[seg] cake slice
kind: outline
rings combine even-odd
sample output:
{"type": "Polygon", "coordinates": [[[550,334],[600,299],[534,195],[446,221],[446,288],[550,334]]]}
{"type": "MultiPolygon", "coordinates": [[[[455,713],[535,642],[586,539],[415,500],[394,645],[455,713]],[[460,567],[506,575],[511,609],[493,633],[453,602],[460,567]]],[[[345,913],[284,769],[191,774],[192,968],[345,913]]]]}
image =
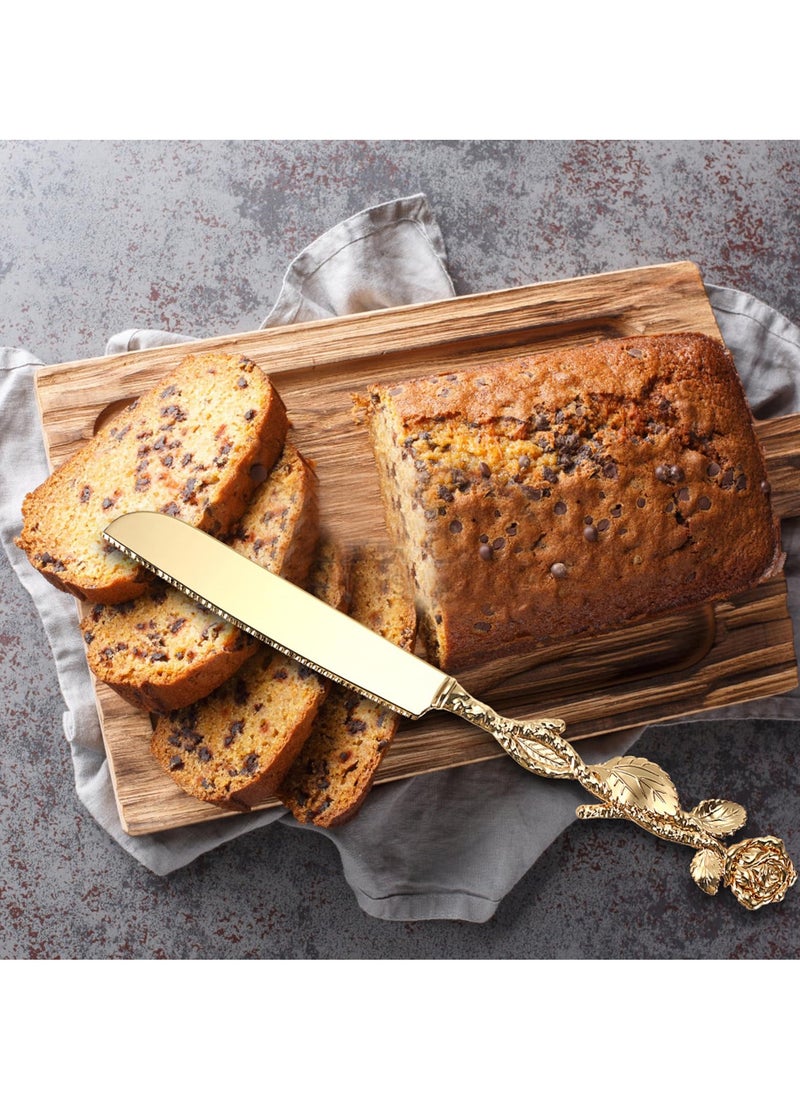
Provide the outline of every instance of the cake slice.
{"type": "MultiPolygon", "coordinates": [[[[159,578],[142,597],[117,605],[95,605],[83,616],[82,625],[88,663],[93,674],[133,705],[156,713],[185,707],[210,693],[236,672],[259,645],[256,640],[203,607],[159,578]]],[[[305,583],[313,561],[319,526],[317,479],[313,469],[290,439],[265,481],[256,489],[245,512],[228,540],[233,548],[256,563],[298,585],[305,583]]]]}
{"type": "Polygon", "coordinates": [[[98,433],[23,500],[23,526],[17,542],[37,570],[57,587],[92,602],[119,603],[143,594],[151,581],[143,569],[104,542],[101,532],[115,516],[131,511],[160,510],[213,534],[222,536],[239,519],[256,484],[264,479],[283,447],[288,425],[284,404],[265,373],[253,362],[238,355],[212,352],[187,356],[165,378],[99,429],[98,433]]]}
{"type": "Polygon", "coordinates": [[[543,644],[610,631],[628,623],[737,594],[776,572],[781,564],[778,521],[771,507],[765,461],[732,357],[720,341],[701,334],[685,333],[624,338],[515,358],[461,371],[375,386],[356,399],[370,433],[390,537],[402,553],[415,584],[421,630],[430,660],[452,674],[503,656],[525,654],[543,644]]]}
{"type": "MultiPolygon", "coordinates": [[[[241,811],[257,806],[274,793],[309,733],[313,720],[330,688],[329,681],[301,664],[262,644],[257,651],[231,679],[202,701],[157,719],[150,749],[163,770],[189,795],[224,808],[241,811]]],[[[309,588],[311,592],[337,608],[344,607],[346,595],[346,572],[339,549],[327,541],[321,547],[309,588]]]]}
{"type": "MultiPolygon", "coordinates": [[[[299,821],[328,829],[345,822],[358,811],[373,783],[380,764],[395,735],[401,716],[342,686],[334,685],[314,722],[311,733],[278,790],[278,797],[299,821]]],[[[415,641],[416,623],[412,591],[404,567],[393,554],[375,547],[362,549],[355,557],[351,566],[351,616],[403,649],[412,650],[415,641]]]]}

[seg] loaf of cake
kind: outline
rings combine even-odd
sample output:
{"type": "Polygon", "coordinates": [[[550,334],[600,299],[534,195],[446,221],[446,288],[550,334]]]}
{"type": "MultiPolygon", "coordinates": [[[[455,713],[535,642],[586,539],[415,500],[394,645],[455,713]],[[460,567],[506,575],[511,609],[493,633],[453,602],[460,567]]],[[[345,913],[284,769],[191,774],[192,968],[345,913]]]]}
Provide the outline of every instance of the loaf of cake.
{"type": "MultiPolygon", "coordinates": [[[[193,599],[157,578],[145,594],[131,601],[112,605],[93,605],[81,620],[88,664],[94,675],[136,707],[163,713],[187,706],[221,686],[256,650],[260,644],[248,634],[197,604],[193,599]]],[[[231,547],[258,564],[296,584],[304,585],[310,570],[319,533],[317,476],[292,441],[288,439],[281,455],[266,478],[255,490],[244,514],[227,540],[231,547]]]]}
{"type": "Polygon", "coordinates": [[[144,569],[104,542],[101,533],[113,518],[128,511],[152,510],[169,513],[216,536],[226,533],[241,516],[255,485],[263,480],[282,450],[288,426],[284,405],[264,372],[253,362],[240,356],[214,352],[187,356],[165,378],[99,429],[97,434],[24,499],[23,526],[18,542],[33,564],[51,583],[79,598],[108,604],[126,601],[145,592],[150,580],[144,569]]]}
{"type": "Polygon", "coordinates": [[[430,660],[451,673],[559,640],[608,632],[630,622],[731,596],[752,586],[781,568],[779,525],[771,506],[764,458],[732,357],[720,340],[693,333],[624,338],[504,360],[486,366],[373,387],[356,397],[357,414],[368,424],[390,537],[402,552],[415,585],[422,634],[430,660]]]}
{"type": "MultiPolygon", "coordinates": [[[[310,669],[261,643],[257,652],[220,688],[195,704],[158,718],[151,741],[151,751],[163,770],[188,794],[225,809],[243,811],[258,805],[274,793],[311,730],[312,722],[330,688],[330,682],[310,669]]],[[[308,590],[337,608],[344,608],[346,595],[346,572],[340,551],[332,542],[322,543],[308,590]]]]}
{"type": "MultiPolygon", "coordinates": [[[[278,797],[299,821],[328,829],[341,824],[357,813],[373,783],[379,766],[393,740],[401,718],[398,714],[336,683],[317,715],[309,737],[278,790],[278,797]]],[[[412,590],[404,566],[394,555],[376,547],[365,547],[356,554],[351,565],[351,616],[403,649],[411,650],[415,644],[416,622],[412,590]]]]}

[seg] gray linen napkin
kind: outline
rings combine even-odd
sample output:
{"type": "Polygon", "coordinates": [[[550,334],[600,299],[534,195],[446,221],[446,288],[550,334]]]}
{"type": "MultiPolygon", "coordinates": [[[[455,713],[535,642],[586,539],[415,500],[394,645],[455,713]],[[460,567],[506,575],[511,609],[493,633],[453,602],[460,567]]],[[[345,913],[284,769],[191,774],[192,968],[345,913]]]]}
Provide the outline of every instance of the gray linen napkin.
{"type": "MultiPolygon", "coordinates": [[[[587,797],[577,786],[534,778],[502,757],[499,761],[419,777],[375,788],[357,817],[339,830],[322,831],[339,849],[345,876],[361,908],[372,916],[392,920],[448,919],[481,922],[490,919],[500,902],[560,832],[574,820],[575,807],[587,797]]],[[[33,376],[39,361],[24,349],[0,348],[0,537],[17,576],[34,601],[50,643],[65,706],[63,725],[73,761],[77,794],[89,812],[119,844],[151,871],[164,876],[241,834],[276,822],[299,828],[291,816],[279,808],[137,839],[125,834],[120,826],[72,598],[55,590],[31,568],[14,544],[23,495],[46,477],[47,467],[35,406],[33,376]]],[[[278,298],[263,327],[449,297],[454,294],[439,228],[423,194],[365,209],[318,238],[291,263],[278,298]]],[[[800,410],[800,330],[760,302],[730,289],[708,288],[724,336],[733,349],[755,411],[763,417],[800,410]]],[[[108,354],[191,341],[191,336],[131,328],[108,339],[108,354]]],[[[800,696],[793,695],[726,710],[725,717],[799,718],[800,696]]],[[[581,745],[586,761],[603,759],[628,749],[639,734],[628,732],[581,745]]],[[[796,529],[785,529],[792,605],[798,605],[796,529]]]]}

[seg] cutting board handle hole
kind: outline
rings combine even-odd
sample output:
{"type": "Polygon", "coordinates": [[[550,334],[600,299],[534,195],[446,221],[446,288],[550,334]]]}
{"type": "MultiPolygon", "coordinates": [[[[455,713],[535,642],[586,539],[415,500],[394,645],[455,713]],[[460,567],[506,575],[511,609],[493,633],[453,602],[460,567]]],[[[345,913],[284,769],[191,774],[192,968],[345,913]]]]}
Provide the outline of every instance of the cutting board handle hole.
{"type": "Polygon", "coordinates": [[[106,406],[97,417],[94,423],[93,430],[94,436],[110,421],[117,416],[134,401],[135,397],[130,397],[114,401],[106,406]]]}

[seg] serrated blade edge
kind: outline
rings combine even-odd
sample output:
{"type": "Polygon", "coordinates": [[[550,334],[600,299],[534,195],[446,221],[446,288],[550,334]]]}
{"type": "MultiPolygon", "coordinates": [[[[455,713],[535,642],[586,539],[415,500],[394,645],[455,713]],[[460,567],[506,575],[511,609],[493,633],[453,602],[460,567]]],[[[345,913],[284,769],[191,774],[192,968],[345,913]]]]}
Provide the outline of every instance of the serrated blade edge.
{"type": "Polygon", "coordinates": [[[453,679],[411,653],[405,651],[286,580],[276,576],[213,537],[169,515],[146,511],[125,514],[111,522],[103,534],[107,542],[209,611],[315,671],[413,720],[430,710],[453,679]]]}

